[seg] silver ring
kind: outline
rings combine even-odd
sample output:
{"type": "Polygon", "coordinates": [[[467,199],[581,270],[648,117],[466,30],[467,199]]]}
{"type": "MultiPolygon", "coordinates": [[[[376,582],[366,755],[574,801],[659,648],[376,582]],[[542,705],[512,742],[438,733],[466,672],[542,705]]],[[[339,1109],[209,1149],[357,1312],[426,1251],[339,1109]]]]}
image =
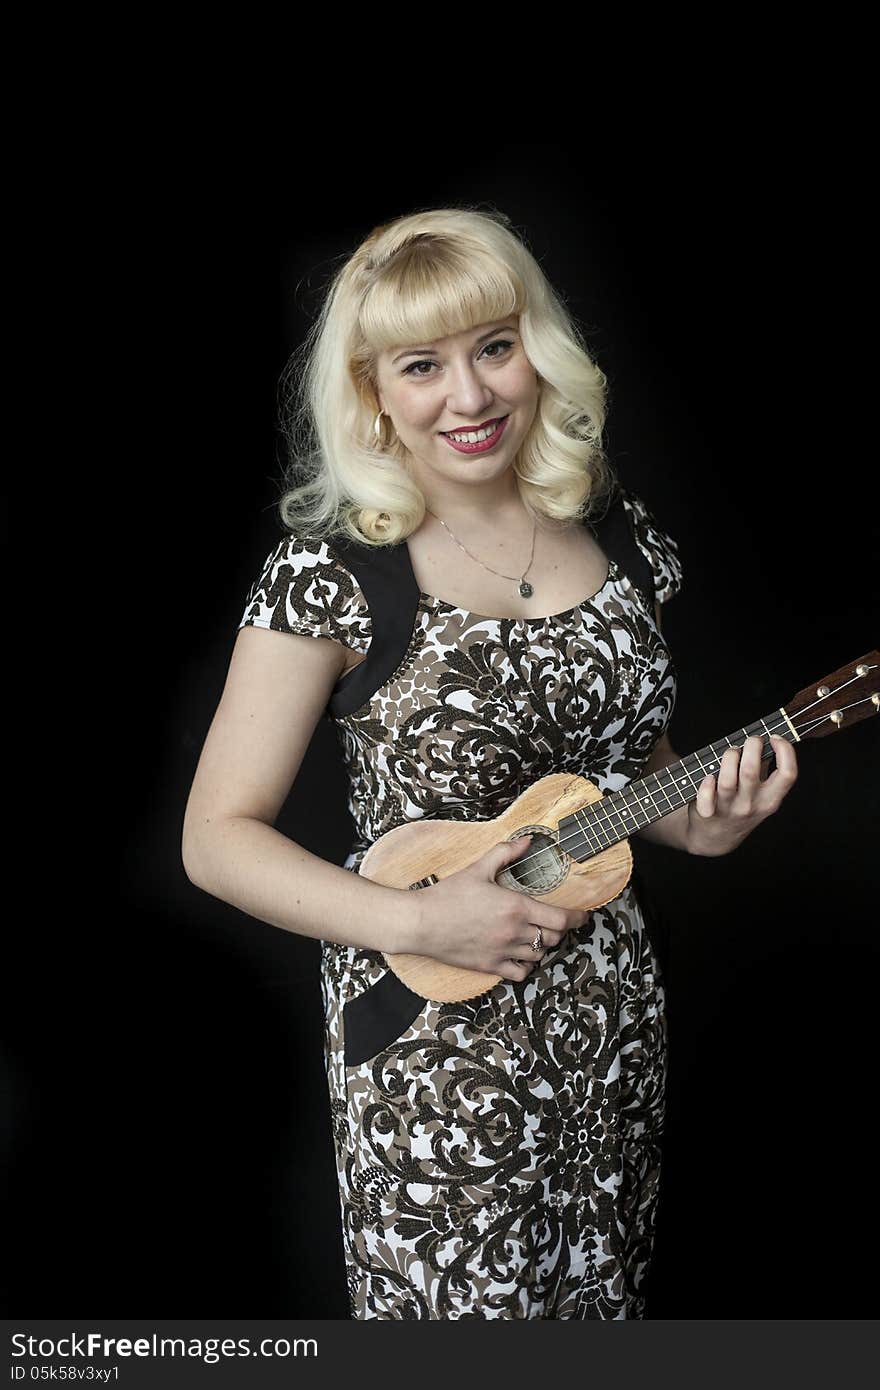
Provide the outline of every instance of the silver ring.
{"type": "Polygon", "coordinates": [[[537,955],[543,950],[544,946],[541,927],[536,929],[536,935],[531,945],[532,952],[537,955]]]}

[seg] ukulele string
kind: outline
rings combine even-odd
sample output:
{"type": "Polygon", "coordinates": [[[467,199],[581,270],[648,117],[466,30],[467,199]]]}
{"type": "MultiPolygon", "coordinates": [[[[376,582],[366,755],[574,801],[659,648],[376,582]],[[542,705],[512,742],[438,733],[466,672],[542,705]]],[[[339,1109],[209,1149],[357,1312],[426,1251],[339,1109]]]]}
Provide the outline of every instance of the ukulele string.
{"type": "MultiPolygon", "coordinates": [[[[620,821],[620,812],[612,807],[602,808],[601,798],[600,801],[582,809],[592,811],[593,820],[590,829],[596,831],[609,829],[615,838],[597,846],[597,852],[610,848],[624,838],[611,824],[611,816],[616,815],[620,821]]],[[[567,845],[574,845],[582,842],[584,835],[583,827],[578,827],[574,832],[556,841],[556,846],[565,852],[567,845]]],[[[534,851],[530,850],[525,853],[521,859],[513,861],[511,868],[515,865],[517,869],[528,864],[530,860],[538,858],[543,854],[543,850],[534,851]]],[[[659,782],[659,772],[670,770],[665,768],[657,772],[658,782],[655,790],[663,793],[669,800],[666,788],[659,782]]],[[[773,756],[772,748],[762,750],[762,761],[773,756]]],[[[780,720],[779,724],[771,729],[767,729],[768,734],[782,728],[786,727],[784,720],[780,720]]],[[[628,784],[628,786],[619,790],[621,795],[630,790],[633,784],[628,784]]],[[[685,769],[694,787],[692,776],[689,770],[685,769]]],[[[650,799],[654,801],[654,793],[649,793],[650,799]]],[[[673,809],[671,801],[668,810],[673,809]]],[[[695,757],[697,754],[690,754],[689,757],[695,757]]],[[[738,745],[729,744],[730,748],[738,745]]],[[[685,759],[679,764],[683,766],[685,759]]],[[[624,810],[628,809],[624,803],[624,810]]]]}
{"type": "MultiPolygon", "coordinates": [[[[598,806],[593,813],[593,828],[597,830],[610,828],[611,816],[616,815],[620,821],[620,813],[612,807],[603,812],[598,806]]],[[[824,715],[817,718],[800,723],[797,727],[808,733],[823,722],[828,716],[824,715]]],[[[557,841],[557,846],[565,851],[566,843],[574,844],[583,838],[583,827],[569,837],[568,841],[564,840],[557,841]]],[[[813,701],[812,704],[806,706],[793,717],[802,722],[804,714],[831,696],[822,696],[813,701]]],[[[544,852],[539,850],[526,853],[521,859],[513,862],[518,866],[527,864],[529,860],[540,856],[544,852]]],[[[871,697],[865,696],[843,707],[842,712],[856,707],[869,701],[871,697]]],[[[786,729],[787,723],[784,719],[771,729],[767,727],[767,721],[762,721],[768,734],[778,732],[778,729],[786,729]]],[[[773,757],[773,749],[765,747],[762,751],[761,762],[773,757]]],[[[845,682],[829,695],[836,695],[858,677],[853,677],[845,682]]],[[[609,848],[614,844],[620,842],[621,836],[617,839],[598,846],[599,851],[609,848]]],[[[669,798],[666,789],[658,783],[658,789],[669,798]]],[[[729,744],[730,747],[736,747],[740,745],[729,744]]],[[[630,788],[623,788],[620,792],[624,792],[630,788]]],[[[697,754],[690,754],[689,757],[695,757],[697,754]]],[[[681,766],[686,762],[682,759],[681,766]]],[[[669,769],[662,769],[659,771],[666,771],[669,769]]],[[[691,777],[690,771],[685,769],[691,777]]],[[[669,810],[673,809],[670,803],[669,810]]],[[[628,809],[625,805],[623,809],[628,809]]],[[[870,669],[874,669],[873,665],[870,669]]],[[[746,732],[743,728],[742,732],[746,732]]]]}
{"type": "MultiPolygon", "coordinates": [[[[813,702],[797,712],[792,721],[796,728],[808,733],[821,724],[829,716],[823,715],[813,719],[804,721],[802,717],[817,705],[837,694],[860,677],[853,676],[828,695],[816,698],[813,702]]],[[[593,828],[597,830],[609,828],[612,815],[617,815],[620,820],[620,813],[610,808],[603,814],[599,813],[598,808],[593,813],[593,828]]],[[[567,843],[573,845],[582,840],[584,830],[580,829],[569,836],[557,841],[556,846],[565,852],[567,843]]],[[[512,861],[518,869],[528,864],[530,860],[541,858],[545,850],[528,851],[520,860],[512,861]]],[[[854,701],[843,707],[841,713],[869,702],[871,696],[866,696],[854,701]]],[[[767,730],[767,734],[775,733],[787,726],[787,722],[784,717],[775,728],[768,728],[765,720],[761,720],[767,730]]],[[[766,748],[762,750],[761,761],[772,758],[774,754],[773,748],[766,748]]],[[[611,847],[616,843],[620,843],[623,836],[600,847],[600,851],[611,847]]],[[[522,881],[526,887],[534,886],[526,879],[522,881]]],[[[667,796],[666,790],[662,785],[657,788],[667,796]]],[[[680,764],[684,765],[685,759],[682,759],[680,764]]],[[[738,747],[734,744],[729,744],[730,747],[738,747]]],[[[695,757],[697,754],[690,754],[689,757],[695,757]]],[[[876,669],[873,664],[869,669],[876,669]]],[[[688,777],[692,776],[688,770],[688,777]]],[[[624,787],[621,791],[628,790],[624,787]]]]}
{"type": "MultiPolygon", "coordinates": [[[[808,734],[828,719],[828,715],[823,715],[806,722],[806,724],[799,724],[797,728],[808,734]]],[[[842,714],[863,704],[871,702],[871,696],[867,696],[851,702],[846,705],[838,707],[838,711],[842,714]]],[[[801,717],[799,713],[798,718],[801,717]]]]}

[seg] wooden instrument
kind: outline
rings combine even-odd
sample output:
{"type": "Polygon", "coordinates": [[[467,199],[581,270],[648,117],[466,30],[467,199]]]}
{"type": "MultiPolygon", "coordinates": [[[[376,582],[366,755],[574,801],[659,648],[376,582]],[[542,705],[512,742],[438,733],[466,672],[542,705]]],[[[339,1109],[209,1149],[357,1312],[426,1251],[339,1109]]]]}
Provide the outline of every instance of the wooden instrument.
{"type": "MultiPolygon", "coordinates": [[[[520,857],[499,872],[497,883],[565,907],[598,908],[620,895],[631,876],[633,860],[627,836],[695,799],[700,784],[707,774],[718,772],[721,756],[728,747],[741,747],[750,735],[763,737],[762,759],[774,757],[769,735],[780,735],[792,743],[832,733],[877,713],[880,706],[880,653],[874,650],[796,694],[786,707],[606,796],[587,778],[562,772],[538,780],[496,818],[479,822],[426,817],[391,829],[372,844],[360,865],[360,875],[387,886],[423,891],[444,877],[468,867],[496,844],[530,832],[533,838],[520,857]]],[[[501,981],[500,976],[454,967],[417,954],[385,954],[387,965],[408,988],[429,1001],[456,1002],[482,995],[501,981]]]]}

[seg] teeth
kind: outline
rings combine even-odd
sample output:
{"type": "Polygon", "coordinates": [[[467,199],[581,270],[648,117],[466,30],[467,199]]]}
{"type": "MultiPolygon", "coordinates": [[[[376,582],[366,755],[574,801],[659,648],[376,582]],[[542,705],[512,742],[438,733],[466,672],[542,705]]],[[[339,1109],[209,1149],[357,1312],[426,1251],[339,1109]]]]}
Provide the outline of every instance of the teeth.
{"type": "Polygon", "coordinates": [[[449,432],[449,437],[453,438],[459,442],[475,443],[480,442],[491,436],[497,429],[499,421],[496,422],[485,428],[479,431],[467,433],[449,432]]]}

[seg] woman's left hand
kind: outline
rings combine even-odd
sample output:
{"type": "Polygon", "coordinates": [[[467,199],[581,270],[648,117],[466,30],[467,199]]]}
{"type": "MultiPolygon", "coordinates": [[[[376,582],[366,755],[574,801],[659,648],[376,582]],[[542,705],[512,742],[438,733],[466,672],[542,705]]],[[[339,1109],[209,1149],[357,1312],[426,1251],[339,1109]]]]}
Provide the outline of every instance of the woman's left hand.
{"type": "Polygon", "coordinates": [[[797,761],[793,746],[781,736],[770,736],[776,760],[776,770],[768,776],[769,763],[762,763],[763,739],[752,735],[741,748],[729,748],[723,753],[718,774],[708,774],[699,786],[696,799],[688,804],[687,852],[698,855],[719,856],[731,852],[764,820],[777,810],[797,779],[797,761]]]}

